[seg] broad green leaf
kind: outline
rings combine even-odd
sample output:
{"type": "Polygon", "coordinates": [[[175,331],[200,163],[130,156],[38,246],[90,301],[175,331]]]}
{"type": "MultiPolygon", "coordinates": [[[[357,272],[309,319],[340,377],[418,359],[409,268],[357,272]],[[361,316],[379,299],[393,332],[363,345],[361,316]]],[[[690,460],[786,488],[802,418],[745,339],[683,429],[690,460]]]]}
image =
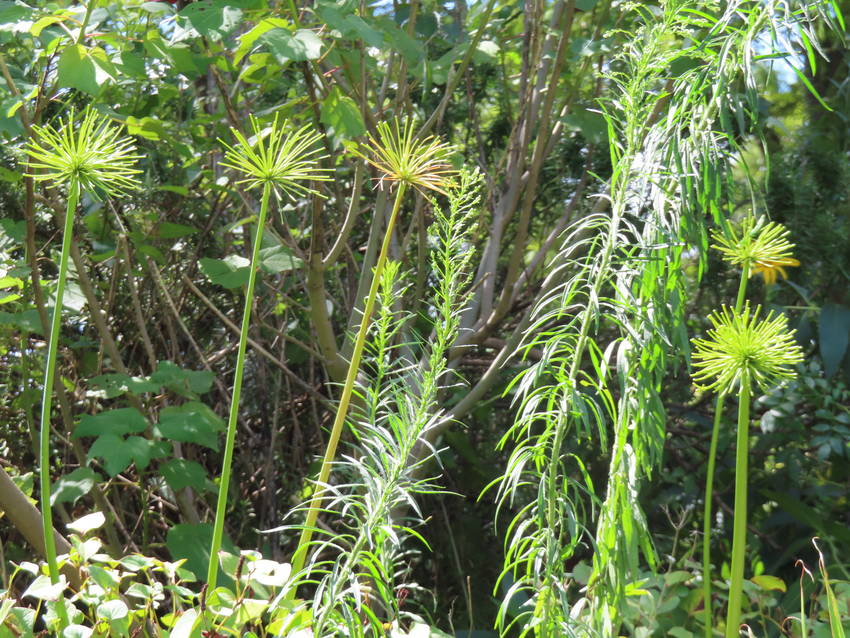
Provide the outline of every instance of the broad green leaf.
{"type": "Polygon", "coordinates": [[[148,427],[148,423],[143,415],[135,408],[121,408],[102,412],[96,415],[83,415],[73,433],[73,438],[78,438],[82,436],[98,436],[106,434],[121,436],[132,433],[142,432],[148,427]]]}
{"type": "Polygon", "coordinates": [[[332,3],[319,3],[316,8],[317,15],[332,29],[338,31],[345,39],[362,40],[367,46],[379,48],[383,46],[384,42],[383,34],[363,18],[353,14],[343,14],[340,6],[332,3]]]}
{"type": "Polygon", "coordinates": [[[494,63],[498,61],[499,45],[495,42],[487,40],[483,40],[479,44],[473,56],[474,60],[479,63],[494,63]]]}
{"type": "Polygon", "coordinates": [[[235,255],[231,255],[222,260],[209,258],[203,258],[199,260],[199,265],[202,272],[209,278],[211,282],[220,285],[225,288],[230,289],[239,287],[247,283],[249,274],[250,260],[240,256],[235,255]]]}
{"type": "Polygon", "coordinates": [[[103,85],[117,79],[117,73],[115,67],[109,60],[105,51],[98,47],[88,49],[82,45],[75,44],[67,47],[60,56],[58,63],[58,83],[60,87],[76,88],[92,95],[98,95],[103,85]]]}
{"type": "Polygon", "coordinates": [[[407,62],[413,69],[420,65],[425,54],[424,44],[421,41],[408,35],[405,31],[401,29],[391,20],[385,17],[378,21],[383,31],[390,46],[400,52],[407,62]]]}
{"type": "Polygon", "coordinates": [[[15,600],[10,598],[5,597],[0,605],[0,626],[3,626],[11,608],[15,605],[15,600]]]}
{"type": "Polygon", "coordinates": [[[7,250],[11,245],[24,243],[26,235],[26,222],[23,220],[15,220],[4,218],[0,220],[0,250],[7,250]]]}
{"type": "Polygon", "coordinates": [[[0,311],[0,325],[9,325],[17,327],[29,333],[43,334],[40,318],[36,309],[30,309],[21,312],[11,313],[0,311]]]}
{"type": "Polygon", "coordinates": [[[89,467],[80,467],[57,480],[52,487],[52,492],[50,501],[52,505],[58,503],[70,503],[74,504],[79,498],[87,494],[102,477],[89,467]]]}
{"type": "Polygon", "coordinates": [[[205,71],[210,59],[197,55],[187,44],[168,44],[156,30],[151,30],[145,35],[144,47],[149,55],[169,63],[177,73],[181,73],[191,78],[197,77],[201,73],[205,71]]]}
{"type": "Polygon", "coordinates": [[[128,614],[129,610],[126,604],[120,600],[112,600],[101,604],[97,608],[96,612],[98,618],[108,621],[113,621],[125,618],[128,614]]]}
{"type": "Polygon", "coordinates": [[[191,487],[198,492],[210,491],[208,487],[210,483],[208,479],[206,470],[198,463],[194,461],[183,459],[172,459],[160,466],[160,470],[166,482],[172,490],[178,491],[187,487],[191,487]]]}
{"type": "Polygon", "coordinates": [[[61,635],[61,638],[90,638],[93,633],[93,629],[77,624],[71,624],[64,628],[61,635]]]}
{"type": "MultiPolygon", "coordinates": [[[[3,276],[0,279],[0,289],[11,288],[23,289],[23,280],[15,277],[3,276]]],[[[21,295],[17,293],[8,293],[0,292],[0,305],[14,301],[21,298],[21,295]]]]}
{"type": "Polygon", "coordinates": [[[32,24],[27,18],[31,18],[33,13],[33,8],[22,2],[8,0],[0,3],[0,31],[20,32],[27,31],[31,28],[32,24]]]}
{"type": "MultiPolygon", "coordinates": [[[[169,529],[166,538],[166,546],[173,560],[187,559],[184,567],[198,578],[203,578],[207,573],[209,561],[209,549],[211,544],[213,528],[209,522],[199,524],[178,524],[169,529]]],[[[225,533],[222,543],[222,550],[232,554],[239,554],[238,550],[230,539],[225,533]]],[[[222,574],[219,583],[223,586],[228,587],[234,582],[227,574],[222,574]]]]}
{"type": "Polygon", "coordinates": [[[199,613],[194,609],[189,609],[181,614],[170,633],[168,638],[194,638],[197,634],[195,631],[197,625],[199,625],[199,613]]]}
{"type": "Polygon", "coordinates": [[[163,441],[154,441],[137,436],[133,436],[123,439],[113,434],[105,434],[97,438],[89,450],[88,457],[102,459],[105,469],[110,476],[114,476],[127,468],[134,461],[140,470],[146,469],[152,459],[166,456],[170,451],[170,445],[163,441]]]}
{"type": "Polygon", "coordinates": [[[165,184],[157,186],[156,190],[171,192],[184,196],[184,197],[188,195],[188,188],[184,186],[169,184],[165,184]]]}
{"type": "Polygon", "coordinates": [[[322,40],[310,30],[301,29],[293,33],[284,28],[274,28],[262,34],[258,39],[275,57],[279,63],[284,64],[289,61],[304,61],[317,59],[321,56],[322,40]]]}
{"type": "Polygon", "coordinates": [[[192,398],[196,395],[205,393],[211,389],[214,379],[213,373],[207,370],[199,371],[184,369],[169,361],[158,361],[157,370],[151,375],[150,380],[159,386],[163,386],[176,393],[187,398],[192,398]]]}
{"type": "Polygon", "coordinates": [[[850,308],[834,304],[827,304],[821,309],[819,323],[819,341],[820,351],[824,364],[824,370],[827,377],[833,376],[837,371],[846,352],[850,338],[850,308]]]}
{"type": "Polygon", "coordinates": [[[63,22],[68,14],[67,12],[64,12],[60,15],[53,15],[42,17],[34,23],[30,29],[30,33],[35,37],[38,38],[43,30],[47,27],[51,25],[63,22]]]}
{"type": "Polygon", "coordinates": [[[239,38],[239,44],[234,53],[234,63],[238,64],[244,56],[250,53],[254,48],[261,35],[275,28],[288,29],[290,23],[286,20],[279,18],[265,18],[239,38]]]}
{"type": "Polygon", "coordinates": [[[173,14],[175,11],[173,7],[168,3],[164,2],[145,2],[140,7],[141,10],[154,15],[160,15],[173,14]]]}
{"type": "Polygon", "coordinates": [[[161,389],[161,384],[156,383],[145,377],[134,377],[129,375],[118,373],[96,376],[89,380],[89,384],[95,388],[101,388],[106,394],[106,398],[112,398],[128,392],[137,396],[146,393],[157,392],[161,389]]]}
{"type": "Polygon", "coordinates": [[[189,402],[181,406],[165,408],[161,411],[159,423],[155,427],[155,432],[164,438],[183,442],[199,444],[214,450],[218,450],[218,432],[224,429],[224,422],[207,406],[199,402],[189,402]]]}
{"type": "Polygon", "coordinates": [[[364,134],[366,129],[360,110],[354,100],[343,94],[338,87],[334,86],[322,102],[321,109],[321,122],[332,128],[335,134],[344,138],[353,138],[364,134]]]}
{"type": "Polygon", "coordinates": [[[266,272],[273,274],[297,269],[303,266],[303,261],[297,257],[284,245],[279,245],[266,248],[260,249],[260,264],[262,269],[266,272]]]}
{"type": "Polygon", "coordinates": [[[607,144],[607,134],[608,128],[604,116],[600,113],[580,108],[580,107],[563,118],[563,122],[567,128],[575,131],[579,131],[584,138],[592,144],[603,145],[607,144]]]}
{"type": "Polygon", "coordinates": [[[22,594],[22,598],[32,597],[38,600],[49,601],[57,600],[67,585],[64,575],[60,574],[59,580],[56,584],[52,584],[49,576],[43,574],[38,576],[22,594]]]}
{"type": "Polygon", "coordinates": [[[100,512],[93,512],[65,525],[68,529],[81,535],[85,535],[87,533],[103,526],[105,522],[105,516],[100,512]]]}
{"type": "Polygon", "coordinates": [[[158,119],[150,117],[137,118],[129,115],[125,122],[128,134],[134,135],[155,141],[166,138],[168,134],[162,122],[158,119]]]}
{"type": "Polygon", "coordinates": [[[168,222],[161,222],[156,229],[156,236],[160,239],[173,239],[185,237],[197,233],[198,229],[194,227],[186,225],[168,222]]]}
{"type": "MultiPolygon", "coordinates": [[[[17,137],[23,135],[24,129],[19,117],[10,112],[21,104],[21,100],[14,96],[11,96],[0,101],[0,133],[4,133],[11,138],[17,137]]],[[[7,177],[4,181],[10,181],[7,177]]]]}
{"type": "Polygon", "coordinates": [[[228,5],[236,3],[224,3],[211,0],[196,0],[181,10],[178,15],[183,18],[201,35],[215,41],[220,40],[240,24],[242,14],[241,9],[228,5]]]}
{"type": "Polygon", "coordinates": [[[753,577],[749,580],[765,591],[777,590],[776,591],[786,592],[787,588],[785,582],[779,578],[771,575],[762,574],[753,577]]]}

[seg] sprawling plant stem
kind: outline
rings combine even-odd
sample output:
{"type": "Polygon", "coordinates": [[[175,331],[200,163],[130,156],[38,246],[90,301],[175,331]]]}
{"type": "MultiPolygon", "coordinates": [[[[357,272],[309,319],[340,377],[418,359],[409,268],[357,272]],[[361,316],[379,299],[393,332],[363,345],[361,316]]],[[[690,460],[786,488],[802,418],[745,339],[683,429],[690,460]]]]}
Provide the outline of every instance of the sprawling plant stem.
{"type": "MultiPolygon", "coordinates": [[[[355,339],[354,346],[334,421],[316,484],[314,495],[309,505],[306,518],[292,562],[293,573],[297,574],[303,567],[321,506],[323,496],[322,488],[327,483],[348,410],[360,364],[371,317],[373,312],[382,273],[386,263],[393,230],[405,193],[406,185],[403,181],[398,183],[394,204],[387,225],[380,253],[373,272],[372,281],[364,307],[359,329],[355,339]]],[[[291,590],[290,595],[295,596],[295,591],[291,590]]]]}
{"type": "MultiPolygon", "coordinates": [[[[711,638],[713,634],[713,624],[711,566],[711,543],[712,513],[713,485],[720,426],[722,422],[725,399],[725,394],[721,393],[716,398],[712,432],[709,450],[706,478],[703,519],[703,606],[704,631],[706,638],[711,638]]],[[[740,312],[743,307],[749,275],[749,266],[745,265],[741,275],[735,308],[735,313],[740,312]]]]}
{"type": "Polygon", "coordinates": [[[738,638],[742,600],[744,565],[746,550],[748,463],[749,421],[751,392],[749,379],[742,379],[739,397],[736,449],[735,488],[733,531],[733,544],[730,570],[731,580],[726,625],[726,638],[738,638]]]}
{"type": "Polygon", "coordinates": [[[245,296],[245,300],[237,353],[237,358],[227,428],[213,532],[207,578],[207,586],[211,591],[216,585],[219,562],[218,554],[222,544],[225,514],[226,510],[237,426],[240,398],[244,372],[248,335],[253,305],[257,270],[259,266],[259,255],[272,187],[271,183],[266,182],[263,187],[259,217],[253,243],[249,275],[245,296]]]}
{"type": "MultiPolygon", "coordinates": [[[[50,471],[49,463],[50,453],[50,429],[52,402],[63,301],[72,241],[74,216],[80,196],[80,186],[73,178],[68,184],[68,191],[55,301],[51,320],[42,401],[39,446],[40,480],[40,495],[44,542],[49,574],[52,583],[58,583],[59,577],[55,538],[52,519],[50,471]]],[[[62,630],[68,623],[67,612],[64,605],[64,597],[60,595],[57,606],[62,630]]]]}

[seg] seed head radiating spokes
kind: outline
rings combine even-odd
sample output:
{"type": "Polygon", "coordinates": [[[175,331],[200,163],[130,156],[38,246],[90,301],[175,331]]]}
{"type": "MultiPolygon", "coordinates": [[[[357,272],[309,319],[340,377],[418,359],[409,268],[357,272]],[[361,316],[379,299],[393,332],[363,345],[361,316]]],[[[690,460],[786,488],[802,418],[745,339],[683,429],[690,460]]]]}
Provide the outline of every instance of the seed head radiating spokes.
{"type": "Polygon", "coordinates": [[[299,194],[320,194],[306,185],[311,181],[329,181],[328,169],[318,167],[318,162],[323,156],[319,155],[318,143],[322,138],[308,126],[289,132],[285,131],[289,122],[280,118],[278,113],[270,127],[263,127],[258,119],[251,115],[250,123],[253,134],[249,140],[238,130],[231,129],[238,143],[234,147],[219,139],[226,149],[225,160],[220,163],[241,173],[246,177],[236,182],[252,188],[270,185],[278,198],[281,190],[291,196],[299,194]]]}
{"type": "Polygon", "coordinates": [[[386,181],[403,183],[422,191],[431,190],[447,195],[446,189],[453,185],[453,177],[458,173],[449,161],[449,156],[454,148],[433,136],[420,140],[416,139],[414,135],[413,123],[409,122],[403,127],[396,121],[391,125],[385,121],[377,124],[377,138],[370,134],[368,142],[365,146],[368,152],[352,151],[381,172],[380,182],[386,181]]]}
{"type": "Polygon", "coordinates": [[[141,171],[135,168],[135,161],[141,157],[135,154],[135,146],[130,138],[121,136],[118,128],[111,125],[108,117],[101,117],[90,108],[86,108],[79,126],[74,127],[75,113],[73,107],[66,119],[60,120],[57,127],[33,125],[34,137],[24,146],[29,157],[27,176],[36,180],[75,185],[96,199],[102,196],[118,196],[140,187],[136,177],[141,171]]]}
{"type": "Polygon", "coordinates": [[[727,236],[715,231],[712,236],[716,243],[714,247],[723,254],[725,260],[734,265],[747,266],[750,276],[761,272],[767,284],[775,283],[779,274],[787,279],[786,267],[799,266],[800,262],[792,256],[793,243],[788,240],[789,232],[783,225],[773,222],[769,222],[763,217],[756,218],[746,217],[738,231],[732,229],[727,236]]]}
{"type": "Polygon", "coordinates": [[[699,386],[722,393],[736,392],[745,384],[750,387],[752,383],[764,389],[795,376],[793,366],[803,360],[802,351],[789,330],[786,315],[769,313],[764,319],[759,317],[760,307],[751,312],[748,303],[739,314],[727,306],[709,316],[713,328],[708,330],[708,339],[694,339],[693,363],[696,370],[692,378],[699,386]]]}

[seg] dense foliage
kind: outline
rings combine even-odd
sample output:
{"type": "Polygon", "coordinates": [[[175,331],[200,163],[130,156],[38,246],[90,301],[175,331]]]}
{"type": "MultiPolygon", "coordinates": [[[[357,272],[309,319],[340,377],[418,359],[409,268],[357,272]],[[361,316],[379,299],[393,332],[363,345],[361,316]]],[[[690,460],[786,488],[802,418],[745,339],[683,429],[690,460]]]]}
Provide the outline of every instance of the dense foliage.
{"type": "Polygon", "coordinates": [[[0,636],[130,636],[653,636],[738,635],[739,619],[756,636],[841,636],[850,622],[850,513],[850,229],[848,60],[842,2],[757,0],[395,2],[218,0],[46,2],[1,1],[0,6],[0,464],[0,636]]]}

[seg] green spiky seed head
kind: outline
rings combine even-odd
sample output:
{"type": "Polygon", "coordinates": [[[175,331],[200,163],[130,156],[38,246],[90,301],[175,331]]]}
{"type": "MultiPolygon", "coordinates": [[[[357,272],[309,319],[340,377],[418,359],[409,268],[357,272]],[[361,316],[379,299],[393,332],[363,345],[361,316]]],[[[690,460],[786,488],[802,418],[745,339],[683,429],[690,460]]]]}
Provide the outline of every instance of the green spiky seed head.
{"type": "Polygon", "coordinates": [[[112,125],[108,117],[100,116],[89,107],[84,110],[82,120],[75,126],[75,112],[72,108],[66,119],[60,119],[58,125],[33,126],[33,138],[26,144],[25,149],[29,157],[27,175],[38,181],[50,181],[57,185],[62,184],[78,188],[95,198],[121,196],[140,187],[136,176],[142,172],[136,168],[136,160],[141,157],[135,154],[135,145],[130,137],[122,137],[119,128],[112,125]]]}
{"type": "Polygon", "coordinates": [[[707,339],[694,338],[693,364],[696,370],[692,377],[699,387],[716,391],[723,394],[754,386],[764,389],[795,376],[794,366],[803,360],[802,351],[788,326],[786,315],[769,313],[764,318],[760,317],[760,306],[753,310],[747,305],[739,314],[727,306],[709,316],[713,327],[709,329],[707,339]]]}

